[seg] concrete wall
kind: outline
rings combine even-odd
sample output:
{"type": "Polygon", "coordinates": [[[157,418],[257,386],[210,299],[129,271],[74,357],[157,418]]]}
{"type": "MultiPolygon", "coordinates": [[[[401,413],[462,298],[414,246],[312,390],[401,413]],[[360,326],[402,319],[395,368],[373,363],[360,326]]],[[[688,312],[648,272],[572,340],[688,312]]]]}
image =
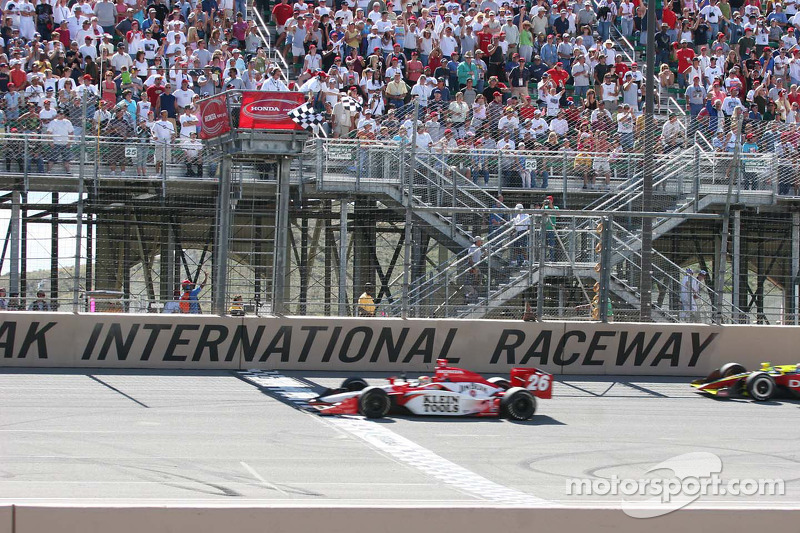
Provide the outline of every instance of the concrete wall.
{"type": "Polygon", "coordinates": [[[319,318],[238,318],[209,316],[40,313],[3,313],[0,328],[0,367],[60,367],[194,369],[250,369],[374,371],[429,371],[439,357],[448,357],[452,363],[477,371],[504,373],[514,366],[535,366],[557,374],[677,375],[688,376],[704,375],[727,361],[737,361],[752,368],[764,361],[793,363],[798,357],[794,348],[800,345],[800,328],[785,326],[711,326],[695,324],[659,324],[555,322],[424,320],[319,318]]]}
{"type": "MultiPolygon", "coordinates": [[[[53,531],[64,533],[142,533],[178,532],[217,533],[221,531],[287,533],[321,531],[328,533],[405,533],[411,529],[423,532],[550,531],[563,531],[675,533],[681,531],[794,531],[800,515],[800,511],[740,509],[714,510],[686,509],[653,519],[642,520],[631,518],[618,509],[526,509],[466,508],[234,508],[142,507],[48,507],[23,505],[16,508],[16,527],[14,533],[39,533],[53,531]]],[[[8,522],[0,522],[0,532],[4,532],[8,522]]],[[[0,513],[0,520],[8,515],[0,513]]]]}

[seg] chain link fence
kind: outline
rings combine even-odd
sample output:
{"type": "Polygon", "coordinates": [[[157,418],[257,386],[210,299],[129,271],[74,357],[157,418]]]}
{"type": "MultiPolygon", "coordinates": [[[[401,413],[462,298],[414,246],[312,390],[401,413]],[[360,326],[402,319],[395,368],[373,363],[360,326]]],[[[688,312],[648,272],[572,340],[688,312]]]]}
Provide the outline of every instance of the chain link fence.
{"type": "Polygon", "coordinates": [[[750,138],[746,122],[741,129],[743,142],[714,151],[701,137],[648,157],[635,149],[608,161],[612,176],[588,188],[581,157],[603,158],[596,152],[531,148],[503,150],[444,143],[423,147],[412,137],[311,140],[300,157],[227,156],[221,145],[181,139],[162,145],[148,138],[88,138],[64,144],[42,134],[6,134],[0,137],[5,240],[0,266],[11,308],[135,312],[182,312],[188,280],[203,313],[216,301],[238,313],[270,314],[277,302],[286,314],[447,318],[520,318],[639,321],[641,296],[650,295],[653,321],[796,323],[800,258],[800,219],[783,207],[796,194],[797,130],[771,124],[750,138]],[[651,281],[642,281],[644,178],[649,171],[654,176],[650,214],[653,242],[651,281]],[[375,306],[362,305],[367,291],[375,306]],[[747,152],[748,139],[760,147],[747,152]]]}

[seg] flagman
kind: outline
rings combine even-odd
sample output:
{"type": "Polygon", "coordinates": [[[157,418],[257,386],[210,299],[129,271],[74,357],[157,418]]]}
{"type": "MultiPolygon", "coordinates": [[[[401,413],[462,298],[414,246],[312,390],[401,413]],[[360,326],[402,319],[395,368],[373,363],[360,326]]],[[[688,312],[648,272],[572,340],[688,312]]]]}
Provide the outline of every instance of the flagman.
{"type": "Polygon", "coordinates": [[[289,92],[289,88],[286,85],[281,78],[281,69],[276,67],[272,72],[271,76],[263,83],[261,87],[261,91],[278,92],[289,92]]]}

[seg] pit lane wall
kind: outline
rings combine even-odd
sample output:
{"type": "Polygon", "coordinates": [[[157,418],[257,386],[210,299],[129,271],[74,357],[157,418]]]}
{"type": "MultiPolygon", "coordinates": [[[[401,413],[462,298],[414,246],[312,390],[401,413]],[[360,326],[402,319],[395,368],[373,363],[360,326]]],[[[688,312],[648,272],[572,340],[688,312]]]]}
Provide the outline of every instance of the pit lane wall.
{"type": "Polygon", "coordinates": [[[672,533],[684,531],[794,531],[800,515],[799,510],[761,509],[685,509],[652,519],[643,520],[631,518],[618,509],[552,508],[519,509],[485,508],[302,508],[240,507],[234,508],[149,507],[87,507],[18,505],[13,508],[13,519],[8,508],[0,507],[0,533],[38,533],[56,531],[63,533],[139,533],[145,531],[152,533],[187,531],[195,533],[213,533],[232,530],[243,533],[323,531],[349,533],[406,533],[410,527],[425,532],[457,531],[461,533],[493,531],[613,531],[617,533],[672,533]]]}
{"type": "Polygon", "coordinates": [[[800,328],[788,326],[713,326],[698,324],[666,324],[551,322],[370,319],[283,317],[244,317],[44,313],[3,313],[0,325],[0,367],[187,369],[248,369],[366,371],[431,371],[437,358],[447,357],[451,364],[482,372],[505,373],[513,366],[535,366],[556,374],[666,375],[701,376],[726,362],[735,361],[753,369],[763,361],[793,363],[800,359],[800,328]]]}

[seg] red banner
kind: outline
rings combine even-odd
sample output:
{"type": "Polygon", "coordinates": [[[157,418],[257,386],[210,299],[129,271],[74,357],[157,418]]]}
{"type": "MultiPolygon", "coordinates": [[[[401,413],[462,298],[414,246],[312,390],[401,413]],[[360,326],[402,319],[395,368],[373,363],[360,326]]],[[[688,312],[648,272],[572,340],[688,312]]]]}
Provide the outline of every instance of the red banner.
{"type": "Polygon", "coordinates": [[[203,100],[198,103],[199,111],[198,113],[200,122],[200,138],[205,140],[217,137],[229,132],[231,129],[229,112],[227,106],[227,97],[224,93],[217,96],[203,100]]]}
{"type": "Polygon", "coordinates": [[[304,129],[288,117],[288,113],[305,102],[305,95],[297,92],[273,92],[250,91],[242,93],[239,127],[245,129],[292,130],[302,130],[304,129]]]}

